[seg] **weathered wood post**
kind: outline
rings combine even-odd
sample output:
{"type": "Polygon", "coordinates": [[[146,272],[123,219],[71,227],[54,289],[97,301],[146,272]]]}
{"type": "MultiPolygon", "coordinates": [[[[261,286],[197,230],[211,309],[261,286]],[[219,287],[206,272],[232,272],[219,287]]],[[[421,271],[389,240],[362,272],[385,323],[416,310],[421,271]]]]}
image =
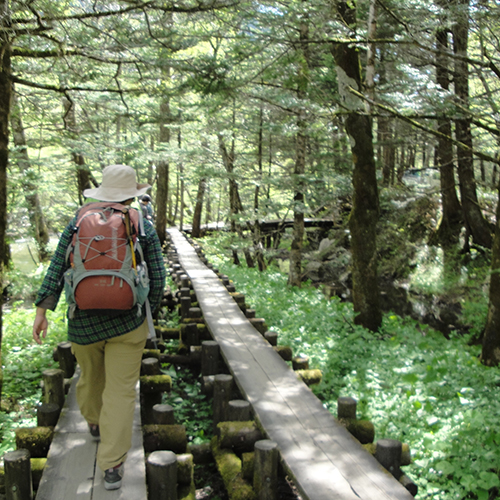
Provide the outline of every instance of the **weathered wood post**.
{"type": "Polygon", "coordinates": [[[270,331],[266,331],[264,334],[264,338],[268,341],[271,346],[277,346],[278,335],[276,332],[270,331]]]}
{"type": "Polygon", "coordinates": [[[65,399],[64,378],[64,374],[63,370],[57,369],[48,369],[42,372],[44,387],[44,403],[50,404],[52,403],[56,404],[61,408],[63,407],[65,399]]]}
{"type": "Polygon", "coordinates": [[[57,404],[51,403],[43,403],[37,407],[37,426],[42,427],[56,427],[57,423],[61,410],[61,409],[57,404]]]}
{"type": "Polygon", "coordinates": [[[190,296],[188,297],[182,297],[180,298],[181,310],[181,318],[184,319],[189,317],[189,311],[191,307],[191,298],[190,296]]]}
{"type": "Polygon", "coordinates": [[[275,500],[277,496],[278,470],[278,455],[279,455],[277,443],[269,440],[256,441],[254,449],[255,453],[254,464],[254,472],[253,485],[256,495],[259,500],[275,500]]]}
{"type": "Polygon", "coordinates": [[[147,470],[148,486],[149,495],[147,500],[177,500],[177,456],[171,451],[167,451],[162,450],[155,451],[149,455],[146,466],[147,470]]]}
{"type": "Polygon", "coordinates": [[[75,366],[76,364],[74,355],[71,349],[71,342],[60,342],[57,347],[57,351],[58,361],[60,369],[64,371],[64,378],[70,378],[74,376],[75,370],[75,366]]]}
{"type": "Polygon", "coordinates": [[[227,415],[229,403],[233,386],[233,376],[226,374],[219,374],[214,376],[213,416],[214,430],[216,430],[218,423],[227,419],[227,415]]]}
{"type": "Polygon", "coordinates": [[[161,375],[161,368],[159,362],[157,358],[150,357],[142,360],[141,365],[141,375],[148,376],[157,375],[161,375]]]}
{"type": "Polygon", "coordinates": [[[377,441],[376,446],[375,457],[383,467],[389,471],[396,479],[399,479],[402,473],[400,468],[401,464],[402,448],[402,443],[399,441],[391,439],[382,439],[377,441]]]}
{"type": "Polygon", "coordinates": [[[141,419],[143,424],[149,424],[153,422],[153,410],[154,406],[162,403],[163,392],[170,392],[172,384],[171,377],[167,375],[161,374],[159,375],[145,375],[140,377],[140,392],[141,414],[141,419]]]}
{"type": "Polygon", "coordinates": [[[174,409],[171,405],[165,404],[157,404],[153,406],[153,423],[160,425],[174,425],[175,423],[174,409]]]}
{"type": "Polygon", "coordinates": [[[249,402],[245,400],[231,400],[228,404],[228,421],[250,421],[250,414],[251,406],[249,402]]]}
{"type": "Polygon", "coordinates": [[[32,500],[33,497],[30,458],[29,450],[22,449],[10,452],[4,454],[5,479],[5,484],[6,500],[32,500]]]}
{"type": "Polygon", "coordinates": [[[201,373],[203,376],[214,375],[218,374],[219,367],[219,363],[220,349],[218,343],[215,341],[202,341],[201,366],[201,373]]]}
{"type": "Polygon", "coordinates": [[[340,419],[356,419],[357,402],[354,398],[350,397],[339,397],[338,400],[337,417],[340,419]]]}
{"type": "Polygon", "coordinates": [[[293,370],[297,371],[298,370],[308,370],[309,368],[309,359],[307,356],[303,355],[298,355],[292,359],[292,366],[293,370]]]}

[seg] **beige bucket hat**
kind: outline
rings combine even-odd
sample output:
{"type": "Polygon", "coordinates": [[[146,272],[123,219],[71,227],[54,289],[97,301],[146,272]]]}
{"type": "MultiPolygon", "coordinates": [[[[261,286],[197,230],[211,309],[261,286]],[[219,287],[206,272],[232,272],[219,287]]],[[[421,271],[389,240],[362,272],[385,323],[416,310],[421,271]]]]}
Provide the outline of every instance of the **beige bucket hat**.
{"type": "Polygon", "coordinates": [[[105,167],[102,173],[102,184],[97,188],[84,190],[83,195],[88,198],[93,198],[100,201],[113,202],[120,202],[143,195],[151,186],[146,183],[137,183],[135,170],[129,166],[120,164],[116,164],[105,167]]]}

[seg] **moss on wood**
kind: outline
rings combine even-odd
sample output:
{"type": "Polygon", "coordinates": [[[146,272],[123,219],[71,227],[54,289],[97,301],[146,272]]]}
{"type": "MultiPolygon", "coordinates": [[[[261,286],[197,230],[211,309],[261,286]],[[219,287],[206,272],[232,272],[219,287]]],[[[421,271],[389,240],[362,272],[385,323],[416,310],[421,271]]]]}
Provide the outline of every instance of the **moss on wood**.
{"type": "Polygon", "coordinates": [[[230,500],[256,500],[256,496],[252,486],[242,477],[242,463],[236,454],[228,450],[221,449],[218,444],[218,440],[215,436],[211,442],[212,453],[215,459],[218,469],[223,481],[230,500]]]}
{"type": "Polygon", "coordinates": [[[152,424],[152,425],[143,425],[143,443],[145,452],[148,453],[159,450],[170,450],[177,454],[181,454],[186,453],[187,445],[187,439],[185,426],[181,425],[162,425],[152,424]]]}
{"type": "Polygon", "coordinates": [[[28,428],[19,428],[15,430],[16,449],[26,449],[29,451],[31,458],[42,458],[46,457],[50,447],[53,438],[54,432],[53,428],[49,427],[32,427],[28,428]]]}
{"type": "Polygon", "coordinates": [[[170,392],[172,387],[172,381],[170,375],[151,375],[147,376],[140,376],[140,391],[145,394],[149,393],[166,392],[170,392]]]}

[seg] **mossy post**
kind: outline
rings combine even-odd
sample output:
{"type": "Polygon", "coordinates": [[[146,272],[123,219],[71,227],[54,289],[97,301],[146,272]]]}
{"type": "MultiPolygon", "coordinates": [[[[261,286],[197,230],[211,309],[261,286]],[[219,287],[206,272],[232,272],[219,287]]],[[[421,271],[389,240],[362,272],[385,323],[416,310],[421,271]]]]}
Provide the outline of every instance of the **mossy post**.
{"type": "Polygon", "coordinates": [[[57,404],[61,408],[63,407],[65,399],[64,376],[63,370],[57,369],[48,369],[42,372],[44,387],[44,403],[51,404],[57,404]]]}
{"type": "Polygon", "coordinates": [[[220,347],[216,341],[202,341],[201,366],[201,374],[204,376],[215,375],[218,373],[219,367],[220,347]]]}
{"type": "Polygon", "coordinates": [[[141,376],[148,376],[161,375],[161,369],[159,359],[153,357],[149,357],[142,360],[141,365],[141,376]]]}
{"type": "Polygon", "coordinates": [[[53,427],[30,427],[26,428],[20,427],[15,430],[16,449],[26,449],[32,458],[43,458],[47,456],[54,434],[53,427]]]}
{"type": "Polygon", "coordinates": [[[227,413],[233,387],[233,376],[226,374],[219,374],[214,376],[213,414],[214,431],[217,427],[217,424],[227,419],[227,413]]]}
{"type": "Polygon", "coordinates": [[[279,453],[277,443],[270,440],[261,440],[255,443],[254,452],[254,470],[253,485],[256,495],[259,500],[276,500],[277,496],[278,472],[278,463],[279,453]]]}
{"type": "Polygon", "coordinates": [[[5,480],[6,500],[32,500],[33,496],[30,457],[29,451],[24,449],[14,451],[4,454],[5,480]]]}
{"type": "Polygon", "coordinates": [[[266,331],[264,334],[264,338],[268,341],[271,346],[277,346],[278,336],[279,335],[275,332],[271,331],[266,331]]]}
{"type": "Polygon", "coordinates": [[[177,456],[171,451],[160,450],[150,454],[146,463],[148,487],[148,500],[177,500],[177,456]]]}
{"type": "Polygon", "coordinates": [[[64,371],[64,378],[72,378],[75,372],[75,367],[76,363],[74,355],[71,349],[71,342],[65,342],[58,343],[57,349],[57,353],[58,361],[60,369],[64,371]]]}

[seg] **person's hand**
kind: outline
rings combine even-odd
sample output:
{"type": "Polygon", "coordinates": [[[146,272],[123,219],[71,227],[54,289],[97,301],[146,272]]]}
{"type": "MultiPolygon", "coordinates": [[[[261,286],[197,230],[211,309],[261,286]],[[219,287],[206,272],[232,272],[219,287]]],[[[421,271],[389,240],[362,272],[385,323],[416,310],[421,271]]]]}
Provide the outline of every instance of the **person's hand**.
{"type": "Polygon", "coordinates": [[[37,306],[36,314],[33,326],[33,338],[37,344],[42,344],[42,340],[40,335],[42,332],[42,338],[46,338],[48,326],[48,322],[46,318],[46,309],[41,308],[37,306]]]}

